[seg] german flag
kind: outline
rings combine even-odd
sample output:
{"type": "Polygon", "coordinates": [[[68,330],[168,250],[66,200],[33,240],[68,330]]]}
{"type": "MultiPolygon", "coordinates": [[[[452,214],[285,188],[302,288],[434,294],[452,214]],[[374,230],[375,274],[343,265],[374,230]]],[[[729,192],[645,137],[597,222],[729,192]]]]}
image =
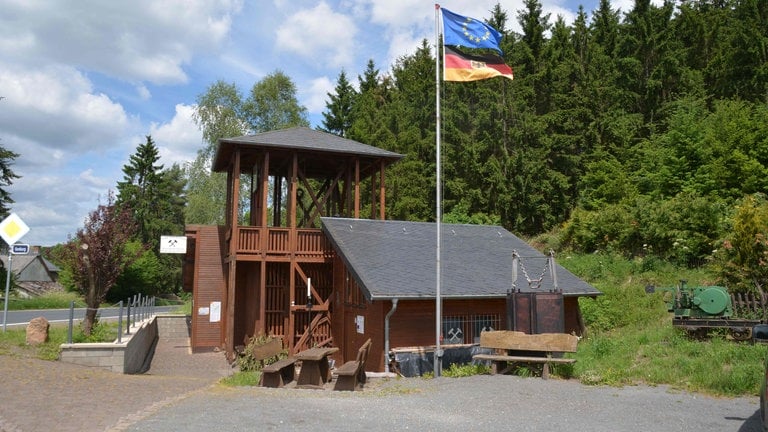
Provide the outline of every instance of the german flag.
{"type": "Polygon", "coordinates": [[[513,79],[513,71],[504,61],[502,57],[494,54],[490,54],[472,55],[461,52],[458,48],[446,45],[444,48],[444,81],[473,81],[487,79],[499,76],[513,79]]]}

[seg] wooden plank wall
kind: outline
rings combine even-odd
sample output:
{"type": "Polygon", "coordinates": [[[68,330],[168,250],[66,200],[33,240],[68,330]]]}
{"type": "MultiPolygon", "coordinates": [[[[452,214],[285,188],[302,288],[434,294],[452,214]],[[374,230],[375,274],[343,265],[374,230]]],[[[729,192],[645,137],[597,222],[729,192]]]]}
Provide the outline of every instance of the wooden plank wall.
{"type": "MultiPolygon", "coordinates": [[[[408,347],[435,346],[435,300],[401,300],[395,313],[390,320],[390,347],[408,347]]],[[[501,326],[505,326],[506,308],[506,299],[475,299],[457,300],[451,299],[443,301],[442,314],[444,319],[451,316],[498,315],[501,320],[501,326]]]]}
{"type": "Polygon", "coordinates": [[[258,335],[258,331],[257,322],[259,318],[259,299],[260,291],[259,287],[261,270],[261,264],[257,262],[240,261],[237,265],[237,279],[235,297],[234,342],[235,345],[244,344],[245,338],[258,335]]]}
{"type": "Polygon", "coordinates": [[[223,346],[223,328],[225,316],[225,265],[222,258],[222,249],[223,228],[215,226],[187,226],[187,236],[194,236],[195,246],[195,260],[193,282],[192,335],[191,344],[193,352],[207,351],[223,346]],[[210,307],[212,302],[221,302],[222,311],[220,322],[210,322],[210,307]],[[200,314],[200,308],[209,308],[209,315],[200,314]]]}

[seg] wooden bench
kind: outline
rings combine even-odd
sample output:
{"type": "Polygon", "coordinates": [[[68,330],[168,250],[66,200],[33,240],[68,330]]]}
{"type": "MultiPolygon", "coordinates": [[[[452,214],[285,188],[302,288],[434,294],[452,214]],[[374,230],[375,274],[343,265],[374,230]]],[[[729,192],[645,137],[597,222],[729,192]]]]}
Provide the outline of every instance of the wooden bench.
{"type": "Polygon", "coordinates": [[[562,353],[576,352],[578,340],[577,336],[561,333],[550,333],[529,335],[519,331],[489,331],[481,333],[480,348],[489,348],[497,350],[497,354],[477,354],[473,356],[474,360],[491,361],[492,374],[505,373],[510,369],[509,363],[538,363],[543,365],[542,379],[549,379],[549,364],[573,364],[577,359],[561,358],[562,353]]]}
{"type": "Polygon", "coordinates": [[[355,360],[348,361],[336,370],[337,377],[334,390],[347,391],[353,391],[362,386],[366,383],[365,365],[367,361],[371,345],[373,341],[369,338],[358,350],[357,356],[355,360]]]}
{"type": "Polygon", "coordinates": [[[279,338],[275,338],[262,345],[254,346],[252,350],[252,355],[255,360],[260,361],[262,367],[260,381],[260,385],[266,387],[273,387],[277,388],[282,387],[286,384],[292,382],[295,378],[295,365],[296,359],[291,357],[279,359],[279,357],[283,352],[282,340],[279,338]],[[264,365],[266,361],[273,358],[277,358],[276,362],[264,365]]]}

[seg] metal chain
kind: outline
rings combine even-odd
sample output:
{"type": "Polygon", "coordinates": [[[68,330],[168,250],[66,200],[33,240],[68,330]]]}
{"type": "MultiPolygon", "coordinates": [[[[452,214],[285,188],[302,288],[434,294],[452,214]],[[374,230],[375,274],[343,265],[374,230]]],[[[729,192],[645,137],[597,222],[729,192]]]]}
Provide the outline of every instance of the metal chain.
{"type": "Polygon", "coordinates": [[[538,279],[531,279],[528,274],[522,259],[522,257],[518,257],[521,269],[528,282],[529,288],[537,289],[541,288],[541,284],[544,277],[547,271],[549,260],[547,260],[547,264],[545,264],[544,268],[540,275],[538,279]],[[532,282],[536,282],[536,288],[532,287],[532,282]]]}

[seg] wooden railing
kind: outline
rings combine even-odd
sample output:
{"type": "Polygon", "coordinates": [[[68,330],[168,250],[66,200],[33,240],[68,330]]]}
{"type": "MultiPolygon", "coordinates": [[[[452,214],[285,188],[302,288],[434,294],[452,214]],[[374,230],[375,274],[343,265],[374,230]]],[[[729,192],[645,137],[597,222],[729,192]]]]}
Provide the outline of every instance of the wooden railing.
{"type": "Polygon", "coordinates": [[[332,249],[330,243],[323,232],[319,229],[297,229],[295,246],[291,246],[291,229],[287,228],[240,226],[239,230],[237,249],[237,254],[259,254],[263,252],[269,255],[286,255],[294,253],[298,256],[309,257],[315,256],[324,257],[332,255],[332,249]],[[265,250],[262,250],[262,241],[265,231],[267,236],[265,250]]]}

